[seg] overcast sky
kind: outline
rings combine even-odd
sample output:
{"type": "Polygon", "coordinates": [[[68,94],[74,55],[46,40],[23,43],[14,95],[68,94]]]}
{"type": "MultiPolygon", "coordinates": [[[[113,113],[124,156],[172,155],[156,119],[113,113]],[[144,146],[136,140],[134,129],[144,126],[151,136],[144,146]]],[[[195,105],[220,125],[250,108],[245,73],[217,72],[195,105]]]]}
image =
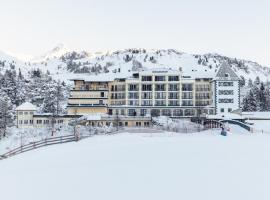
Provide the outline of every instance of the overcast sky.
{"type": "Polygon", "coordinates": [[[200,53],[215,52],[230,56],[253,60],[270,66],[270,1],[263,0],[141,0],[0,0],[0,49],[19,54],[27,54],[38,55],[52,48],[58,43],[64,43],[70,48],[98,51],[122,49],[137,47],[150,49],[155,48],[173,48],[191,53],[200,53]]]}

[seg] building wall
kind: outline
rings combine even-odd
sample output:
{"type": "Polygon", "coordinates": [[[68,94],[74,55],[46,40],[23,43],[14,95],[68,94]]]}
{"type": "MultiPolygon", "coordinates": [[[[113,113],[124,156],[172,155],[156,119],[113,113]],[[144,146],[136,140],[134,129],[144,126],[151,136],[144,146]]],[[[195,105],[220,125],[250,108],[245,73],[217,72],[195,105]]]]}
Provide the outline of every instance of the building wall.
{"type": "Polygon", "coordinates": [[[75,114],[79,115],[83,114],[87,115],[88,114],[103,113],[106,114],[107,112],[107,107],[96,107],[92,106],[94,107],[68,107],[68,114],[75,114]]]}
{"type": "Polygon", "coordinates": [[[17,128],[24,128],[33,127],[33,117],[34,111],[32,110],[20,110],[22,111],[17,111],[17,128]]]}
{"type": "Polygon", "coordinates": [[[239,109],[240,107],[239,85],[239,81],[227,80],[218,80],[214,82],[215,90],[215,94],[216,110],[217,114],[226,113],[239,109]],[[224,84],[225,82],[225,86],[224,84]]]}

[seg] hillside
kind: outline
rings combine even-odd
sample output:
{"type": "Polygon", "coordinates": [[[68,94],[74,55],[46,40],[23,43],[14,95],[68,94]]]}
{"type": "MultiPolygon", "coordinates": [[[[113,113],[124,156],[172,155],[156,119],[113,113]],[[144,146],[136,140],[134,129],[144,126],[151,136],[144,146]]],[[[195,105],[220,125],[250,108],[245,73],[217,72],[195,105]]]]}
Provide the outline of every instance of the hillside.
{"type": "Polygon", "coordinates": [[[270,76],[270,68],[261,65],[255,62],[235,58],[231,58],[217,54],[193,55],[171,49],[161,50],[131,49],[102,53],[90,53],[86,51],[73,51],[60,44],[51,50],[40,56],[38,56],[28,61],[22,61],[16,58],[0,52],[0,72],[11,67],[17,70],[20,68],[23,74],[27,74],[30,70],[39,68],[44,72],[49,71],[54,78],[66,81],[74,75],[83,73],[87,75],[92,74],[108,73],[111,74],[119,74],[116,76],[127,76],[134,71],[140,69],[167,68],[181,70],[187,74],[194,71],[205,72],[210,74],[214,74],[221,62],[229,62],[237,74],[245,78],[246,82],[249,78],[253,80],[258,76],[264,81],[268,80],[270,76]]]}

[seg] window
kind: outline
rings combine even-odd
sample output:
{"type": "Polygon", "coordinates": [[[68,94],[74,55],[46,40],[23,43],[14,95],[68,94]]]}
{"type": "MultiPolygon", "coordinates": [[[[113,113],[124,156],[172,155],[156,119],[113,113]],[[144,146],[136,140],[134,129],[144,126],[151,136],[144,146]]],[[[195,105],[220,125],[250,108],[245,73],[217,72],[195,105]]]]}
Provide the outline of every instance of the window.
{"type": "Polygon", "coordinates": [[[58,120],[58,124],[63,124],[63,120],[58,120]]]}
{"type": "Polygon", "coordinates": [[[152,99],[152,92],[142,92],[141,94],[141,98],[144,99],[152,99]]]}
{"type": "Polygon", "coordinates": [[[166,92],[156,92],[155,94],[155,98],[158,99],[166,99],[166,92]]]}
{"type": "Polygon", "coordinates": [[[137,100],[130,100],[129,102],[128,100],[128,105],[136,106],[139,105],[139,101],[137,100]]]}
{"type": "Polygon", "coordinates": [[[179,96],[178,93],[174,92],[172,93],[171,91],[169,94],[169,99],[178,99],[179,96]]]}
{"type": "Polygon", "coordinates": [[[233,95],[234,93],[234,91],[232,90],[219,90],[218,94],[219,92],[219,95],[233,95]]]}
{"type": "Polygon", "coordinates": [[[125,115],[125,110],[123,109],[121,109],[121,115],[125,115]]]}
{"type": "Polygon", "coordinates": [[[179,76],[169,76],[169,81],[179,81],[179,76]]]}
{"type": "Polygon", "coordinates": [[[225,77],[228,78],[229,76],[229,74],[227,73],[225,73],[225,77]]]}
{"type": "Polygon", "coordinates": [[[173,112],[173,116],[183,116],[183,111],[180,109],[175,110],[173,112]]]}
{"type": "Polygon", "coordinates": [[[223,99],[219,99],[219,103],[233,103],[234,102],[233,99],[225,98],[223,99]]]}
{"type": "Polygon", "coordinates": [[[136,126],[141,126],[141,122],[136,122],[136,126]]]}
{"type": "Polygon", "coordinates": [[[218,85],[221,86],[233,86],[233,82],[218,82],[218,85]]]}
{"type": "Polygon", "coordinates": [[[28,120],[24,120],[24,124],[28,124],[28,120]]]}
{"type": "Polygon", "coordinates": [[[142,87],[142,91],[152,91],[152,85],[150,84],[143,84],[142,87]]]}
{"type": "Polygon", "coordinates": [[[182,106],[193,106],[193,101],[191,100],[183,100],[182,102],[182,106]]]}
{"type": "Polygon", "coordinates": [[[149,127],[150,123],[148,122],[144,122],[144,126],[147,127],[149,127]]]}
{"type": "Polygon", "coordinates": [[[232,108],[228,108],[228,112],[232,112],[232,108]]]}
{"type": "Polygon", "coordinates": [[[163,109],[165,110],[162,110],[162,115],[165,116],[171,116],[171,110],[167,109],[163,109]]]}
{"type": "Polygon", "coordinates": [[[38,124],[42,124],[42,120],[36,120],[37,125],[38,124]]]}
{"type": "Polygon", "coordinates": [[[169,106],[179,106],[179,101],[177,100],[170,100],[169,102],[169,106]]]}
{"type": "Polygon", "coordinates": [[[101,92],[101,97],[104,97],[104,92],[101,92]]]}
{"type": "Polygon", "coordinates": [[[141,117],[142,116],[146,116],[147,112],[147,109],[141,109],[140,112],[141,117]]]}
{"type": "Polygon", "coordinates": [[[143,100],[141,104],[143,106],[152,106],[152,100],[143,100]]]}
{"type": "Polygon", "coordinates": [[[179,85],[177,84],[169,84],[169,91],[178,91],[179,89],[179,85]]]}
{"type": "Polygon", "coordinates": [[[49,124],[49,120],[44,120],[43,123],[45,124],[49,124]]]}
{"type": "Polygon", "coordinates": [[[138,99],[139,97],[138,92],[130,92],[128,95],[129,99],[138,99]]]}
{"type": "Polygon", "coordinates": [[[155,76],[155,81],[165,81],[165,76],[155,76]]]}
{"type": "Polygon", "coordinates": [[[182,84],[182,91],[192,91],[193,89],[193,84],[182,84]]]}
{"type": "Polygon", "coordinates": [[[192,109],[186,109],[184,113],[185,113],[185,116],[193,116],[195,113],[196,112],[192,109]]]}
{"type": "Polygon", "coordinates": [[[19,120],[19,124],[23,124],[23,120],[19,120]]]}
{"type": "Polygon", "coordinates": [[[128,122],[125,122],[125,126],[128,126],[128,122]]]}
{"type": "Polygon", "coordinates": [[[24,115],[28,115],[28,112],[24,112],[24,115]]]}
{"type": "Polygon", "coordinates": [[[29,112],[30,115],[33,115],[33,112],[29,112]]]}
{"type": "Polygon", "coordinates": [[[29,120],[29,123],[32,124],[33,124],[33,120],[29,120]]]}
{"type": "Polygon", "coordinates": [[[131,116],[136,116],[136,110],[134,109],[129,109],[128,111],[128,115],[131,116]]]}
{"type": "Polygon", "coordinates": [[[155,102],[155,106],[166,106],[166,101],[164,100],[156,100],[155,102]]]}
{"type": "Polygon", "coordinates": [[[193,93],[191,92],[183,92],[182,95],[182,99],[193,99],[193,93]]]}
{"type": "Polygon", "coordinates": [[[158,91],[165,91],[166,89],[165,84],[156,84],[155,86],[155,90],[158,91]]]}
{"type": "Polygon", "coordinates": [[[130,84],[128,88],[129,88],[129,91],[138,91],[138,85],[134,84],[130,84]]]}
{"type": "Polygon", "coordinates": [[[23,112],[19,112],[19,115],[23,115],[23,112]]]}
{"type": "Polygon", "coordinates": [[[142,81],[152,81],[152,76],[142,76],[142,81]]]}
{"type": "Polygon", "coordinates": [[[220,111],[221,112],[223,113],[224,112],[224,108],[221,108],[220,111]]]}
{"type": "Polygon", "coordinates": [[[99,100],[99,105],[103,105],[103,100],[99,100]]]}

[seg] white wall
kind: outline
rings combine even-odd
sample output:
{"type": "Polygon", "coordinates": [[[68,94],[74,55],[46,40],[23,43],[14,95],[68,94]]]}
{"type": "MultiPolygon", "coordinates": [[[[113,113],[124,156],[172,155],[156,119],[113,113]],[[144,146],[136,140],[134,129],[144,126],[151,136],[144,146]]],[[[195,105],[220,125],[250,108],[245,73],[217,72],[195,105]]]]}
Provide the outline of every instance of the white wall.
{"type": "Polygon", "coordinates": [[[228,113],[228,109],[230,108],[233,110],[239,109],[239,82],[237,81],[231,81],[233,82],[233,86],[219,86],[219,82],[231,82],[229,81],[216,81],[216,85],[215,93],[216,91],[215,98],[217,99],[213,99],[216,101],[217,110],[217,114],[222,114],[221,109],[224,108],[224,114],[227,113],[228,113]],[[219,90],[233,90],[233,95],[221,95],[219,94],[219,90]],[[233,103],[219,103],[220,98],[221,99],[226,99],[224,98],[229,99],[233,99],[233,103]]]}

